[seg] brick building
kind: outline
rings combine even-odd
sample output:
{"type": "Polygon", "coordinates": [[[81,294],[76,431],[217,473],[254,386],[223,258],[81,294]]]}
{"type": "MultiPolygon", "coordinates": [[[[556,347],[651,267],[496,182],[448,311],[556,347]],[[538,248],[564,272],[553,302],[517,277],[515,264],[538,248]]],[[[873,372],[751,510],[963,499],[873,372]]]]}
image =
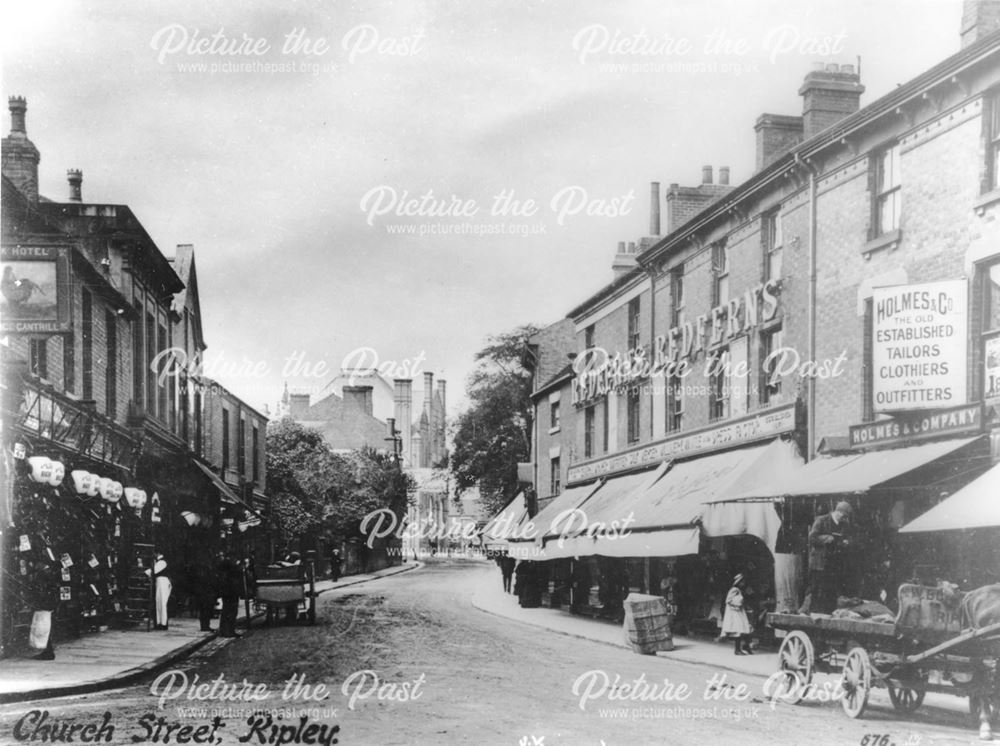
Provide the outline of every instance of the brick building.
{"type": "Polygon", "coordinates": [[[222,520],[232,504],[243,517],[242,497],[223,490],[203,450],[204,410],[198,372],[188,366],[204,352],[193,250],[180,246],[173,261],[165,256],[127,204],[84,202],[82,172],[69,170],[66,199],[52,200],[38,194],[39,151],[27,137],[25,99],[10,98],[11,132],[2,142],[2,326],[7,342],[3,350],[3,449],[14,456],[5,462],[3,497],[0,501],[2,584],[0,643],[7,651],[22,645],[33,609],[54,609],[56,635],[140,621],[149,615],[148,581],[143,571],[155,550],[166,555],[175,589],[170,610],[180,612],[187,600],[187,563],[220,545],[222,520]]]}
{"type": "MultiPolygon", "coordinates": [[[[755,122],[757,171],[733,186],[727,169],[705,167],[699,187],[670,186],[666,193],[667,232],[659,236],[660,200],[656,183],[652,188],[650,236],[617,247],[614,281],[569,312],[577,338],[571,404],[576,411],[571,460],[561,494],[537,515],[538,546],[560,577],[594,579],[593,600],[584,581],[572,582],[574,606],[614,606],[629,589],[658,592],[664,579],[677,576],[682,619],[693,624],[720,616],[719,602],[735,572],[746,572],[761,596],[783,609],[800,606],[806,533],[814,516],[847,497],[855,506],[863,542],[844,573],[857,594],[874,593],[915,572],[940,573],[973,583],[1000,567],[985,537],[958,546],[939,537],[909,544],[895,535],[900,527],[983,472],[1000,454],[996,385],[1000,347],[997,155],[1000,150],[1000,40],[992,2],[966,2],[960,52],[862,108],[864,87],[853,65],[824,64],[807,73],[800,89],[801,115],[763,113],[755,122]]],[[[546,460],[541,448],[536,456],[537,486],[544,488],[546,460]]]]}

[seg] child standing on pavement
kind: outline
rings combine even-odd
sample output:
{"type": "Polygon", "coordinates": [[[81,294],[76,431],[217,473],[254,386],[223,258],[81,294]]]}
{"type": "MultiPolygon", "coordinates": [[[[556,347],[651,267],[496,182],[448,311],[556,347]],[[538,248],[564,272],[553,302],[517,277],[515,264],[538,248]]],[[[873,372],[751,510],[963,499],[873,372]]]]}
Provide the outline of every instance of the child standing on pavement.
{"type": "Polygon", "coordinates": [[[736,575],[726,597],[722,631],[723,635],[734,638],[734,655],[752,654],[750,647],[750,635],[752,630],[744,606],[745,577],[742,573],[736,575]]]}

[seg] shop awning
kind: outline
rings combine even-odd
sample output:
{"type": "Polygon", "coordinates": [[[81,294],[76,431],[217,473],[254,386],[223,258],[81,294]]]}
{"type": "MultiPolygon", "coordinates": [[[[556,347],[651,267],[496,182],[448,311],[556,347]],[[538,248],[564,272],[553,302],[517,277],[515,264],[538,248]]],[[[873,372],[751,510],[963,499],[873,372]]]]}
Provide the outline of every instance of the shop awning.
{"type": "Polygon", "coordinates": [[[1000,465],[997,465],[978,478],[956,492],[933,508],[900,529],[901,533],[956,530],[995,527],[1000,527],[1000,465]]]}
{"type": "Polygon", "coordinates": [[[734,501],[770,500],[778,498],[862,494],[945,457],[979,438],[973,437],[941,441],[888,450],[846,455],[838,455],[819,458],[804,465],[784,477],[779,477],[770,482],[751,487],[728,499],[734,501]]]}
{"type": "Polygon", "coordinates": [[[502,549],[506,548],[511,537],[520,535],[520,526],[527,520],[527,509],[524,498],[524,493],[520,491],[515,498],[492,519],[486,525],[482,531],[483,542],[487,549],[502,549]]]}
{"type": "Polygon", "coordinates": [[[698,553],[699,535],[718,536],[750,534],[758,537],[773,550],[781,520],[771,504],[750,503],[705,505],[713,499],[726,499],[749,486],[764,483],[775,475],[792,470],[802,463],[794,443],[774,439],[769,443],[706,456],[681,463],[665,464],[653,471],[611,479],[580,507],[589,527],[625,527],[625,531],[574,531],[571,537],[561,542],[550,540],[545,541],[545,556],[579,556],[597,554],[616,557],[675,556],[698,553]]]}
{"type": "Polygon", "coordinates": [[[196,460],[191,461],[208,477],[219,492],[220,498],[223,502],[233,505],[237,505],[249,511],[255,515],[261,515],[237,496],[230,486],[225,483],[223,479],[208,467],[196,460]]]}
{"type": "Polygon", "coordinates": [[[613,554],[615,548],[604,546],[624,541],[626,537],[616,536],[614,541],[607,539],[601,541],[601,551],[596,551],[597,535],[586,536],[588,529],[610,529],[621,526],[623,521],[634,511],[634,507],[647,488],[666,471],[667,465],[662,465],[656,469],[609,479],[595,489],[596,485],[574,488],[576,495],[569,496],[570,489],[536,518],[536,524],[540,529],[545,559],[573,556],[580,556],[600,553],[609,556],[637,556],[630,554],[623,555],[613,554]],[[574,500],[570,497],[583,497],[574,500]],[[575,509],[573,513],[566,512],[575,509]]]}
{"type": "Polygon", "coordinates": [[[582,504],[601,487],[602,482],[595,482],[585,485],[566,488],[547,505],[536,516],[526,523],[523,531],[512,540],[516,542],[539,542],[545,535],[554,535],[559,529],[559,516],[568,515],[567,511],[579,509],[582,504]]]}

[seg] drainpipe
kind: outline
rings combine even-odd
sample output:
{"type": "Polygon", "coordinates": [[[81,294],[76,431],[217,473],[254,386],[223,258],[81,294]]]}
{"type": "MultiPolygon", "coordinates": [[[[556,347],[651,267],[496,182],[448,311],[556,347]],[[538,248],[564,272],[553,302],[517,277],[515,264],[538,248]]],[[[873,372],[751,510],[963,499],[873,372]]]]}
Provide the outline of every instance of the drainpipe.
{"type": "MultiPolygon", "coordinates": [[[[816,260],[817,226],[817,169],[810,163],[801,159],[797,151],[794,156],[795,164],[805,169],[809,176],[809,203],[808,220],[809,224],[808,241],[808,278],[807,311],[808,315],[807,360],[816,360],[816,283],[817,279],[816,260]]],[[[807,445],[806,462],[813,459],[816,447],[816,376],[810,376],[807,380],[807,445]]]]}
{"type": "MultiPolygon", "coordinates": [[[[649,275],[651,292],[650,299],[650,365],[655,354],[655,339],[656,333],[655,326],[656,312],[655,314],[656,273],[655,262],[647,270],[649,275]]],[[[651,440],[655,432],[654,413],[654,408],[655,387],[652,380],[652,376],[650,376],[650,424],[649,433],[651,440]]]]}

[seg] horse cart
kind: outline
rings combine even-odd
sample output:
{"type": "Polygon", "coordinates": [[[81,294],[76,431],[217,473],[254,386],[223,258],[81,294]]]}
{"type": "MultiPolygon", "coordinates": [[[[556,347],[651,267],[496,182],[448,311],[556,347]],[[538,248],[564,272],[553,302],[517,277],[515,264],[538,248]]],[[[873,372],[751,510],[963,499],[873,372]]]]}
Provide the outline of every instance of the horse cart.
{"type": "Polygon", "coordinates": [[[316,617],[316,604],[315,575],[313,562],[294,565],[269,565],[258,569],[255,585],[255,600],[258,605],[266,607],[268,624],[273,624],[282,611],[287,621],[294,621],[304,615],[310,624],[314,624],[316,617]]]}
{"type": "Polygon", "coordinates": [[[989,721],[1000,709],[1000,622],[962,631],[957,610],[946,589],[905,584],[899,588],[899,611],[894,621],[889,622],[783,613],[768,614],[768,622],[773,628],[787,632],[779,650],[778,690],[774,695],[782,701],[798,703],[815,691],[812,681],[814,673],[841,674],[832,698],[839,698],[844,712],[853,719],[864,714],[872,687],[887,687],[890,700],[897,712],[912,713],[920,707],[927,692],[941,692],[969,698],[970,710],[984,737],[990,736],[989,721]]]}

